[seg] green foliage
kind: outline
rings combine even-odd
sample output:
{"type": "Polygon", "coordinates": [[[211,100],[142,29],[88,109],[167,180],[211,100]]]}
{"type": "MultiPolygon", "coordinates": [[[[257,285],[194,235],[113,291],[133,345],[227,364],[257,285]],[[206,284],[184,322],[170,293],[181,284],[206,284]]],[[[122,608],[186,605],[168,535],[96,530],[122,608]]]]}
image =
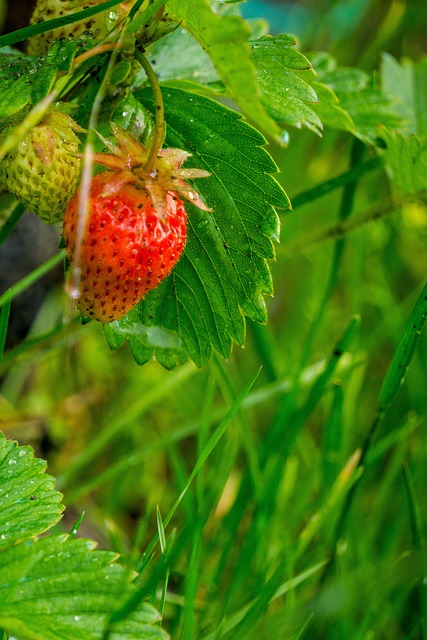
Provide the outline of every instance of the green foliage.
{"type": "Polygon", "coordinates": [[[421,59],[417,64],[407,59],[399,63],[390,54],[383,54],[381,68],[382,85],[385,91],[394,98],[398,111],[403,119],[401,131],[405,133],[411,133],[423,139],[427,139],[427,99],[426,95],[427,79],[427,59],[421,59]]]}
{"type": "MultiPolygon", "coordinates": [[[[400,122],[381,90],[370,86],[368,75],[357,69],[339,69],[331,56],[325,54],[313,56],[316,77],[308,59],[295,48],[295,39],[287,35],[263,36],[248,41],[250,33],[243,20],[235,15],[215,15],[206,1],[167,4],[167,19],[180,22],[180,28],[154,43],[148,50],[160,80],[170,86],[164,90],[168,134],[167,143],[190,151],[198,165],[210,171],[213,177],[196,185],[212,212],[202,214],[190,206],[189,240],[183,257],[169,278],[127,316],[105,329],[109,344],[115,349],[127,340],[136,361],[141,364],[154,356],[168,369],[191,358],[198,366],[205,366],[214,351],[229,358],[233,341],[243,345],[245,333],[244,315],[258,323],[266,320],[264,296],[273,292],[267,261],[275,258],[271,240],[278,240],[277,212],[289,208],[289,201],[269,174],[276,170],[274,163],[260,147],[266,141],[232,112],[198,94],[205,91],[212,96],[226,95],[233,99],[256,125],[271,135],[279,135],[286,139],[285,126],[305,126],[319,134],[324,124],[348,131],[371,143],[378,138],[378,125],[393,126],[400,122]]],[[[35,107],[19,125],[19,134],[3,142],[3,155],[41,117],[54,97],[73,87],[77,96],[83,90],[79,113],[84,119],[89,98],[106,100],[104,87],[93,85],[95,93],[84,89],[85,74],[96,73],[105,58],[104,54],[72,67],[80,41],[55,42],[45,58],[30,58],[29,74],[23,73],[27,58],[21,55],[3,54],[5,91],[0,116],[5,118],[43,99],[49,100],[39,115],[35,107]]],[[[115,106],[112,117],[138,135],[144,130],[147,140],[152,126],[144,108],[154,109],[148,94],[125,95],[121,104],[115,106]]],[[[129,60],[122,58],[112,70],[108,81],[125,82],[131,72],[129,60]]],[[[123,28],[133,34],[151,9],[145,8],[140,17],[123,28]]],[[[135,88],[145,83],[144,74],[138,73],[132,82],[135,88]]],[[[85,41],[83,51],[89,51],[91,41],[85,41]]]]}
{"type": "Polygon", "coordinates": [[[32,76],[37,74],[43,67],[42,61],[36,60],[29,60],[24,56],[11,53],[5,53],[1,56],[0,63],[0,71],[2,79],[2,88],[0,100],[0,118],[6,118],[12,115],[27,105],[31,101],[32,85],[32,76]]]}
{"type": "Polygon", "coordinates": [[[64,535],[53,535],[41,538],[35,538],[59,521],[62,509],[61,494],[53,489],[55,479],[45,474],[46,463],[34,457],[30,447],[20,447],[0,434],[0,627],[22,639],[42,638],[47,640],[72,639],[76,637],[93,640],[104,638],[107,628],[109,637],[116,640],[122,638],[160,640],[168,637],[157,624],[161,617],[151,605],[142,602],[123,622],[110,624],[110,616],[135,589],[132,584],[133,572],[116,562],[117,554],[111,552],[94,550],[97,543],[64,535]]]}
{"type": "Polygon", "coordinates": [[[54,479],[46,474],[46,463],[38,459],[34,459],[32,450],[28,447],[18,447],[16,442],[7,442],[4,436],[0,433],[0,476],[1,480],[0,495],[1,506],[0,517],[0,550],[34,536],[41,534],[54,525],[59,520],[62,509],[60,502],[62,497],[60,493],[54,490],[54,479]]]}
{"type": "MultiPolygon", "coordinates": [[[[169,144],[193,152],[192,165],[208,170],[212,177],[197,184],[199,192],[212,207],[212,212],[203,212],[191,207],[187,245],[184,255],[169,278],[149,294],[130,314],[107,327],[106,334],[112,346],[118,346],[127,337],[135,359],[142,365],[153,356],[169,369],[190,357],[199,367],[207,363],[214,349],[226,358],[230,356],[232,341],[244,344],[244,314],[256,322],[266,322],[266,310],[262,295],[272,294],[272,283],[266,260],[274,257],[272,239],[278,239],[279,225],[276,210],[286,209],[290,204],[279,186],[269,174],[276,171],[275,165],[261,146],[265,141],[260,134],[242,121],[238,114],[204,97],[189,95],[181,91],[169,89],[164,94],[169,144]]],[[[139,95],[153,109],[150,93],[139,95]]]]}
{"type": "Polygon", "coordinates": [[[423,141],[413,136],[406,137],[399,133],[382,130],[381,135],[384,140],[386,145],[386,149],[383,154],[386,162],[392,184],[395,190],[400,194],[416,193],[427,189],[427,139],[423,141]]]}
{"type": "MultiPolygon", "coordinates": [[[[261,19],[242,19],[258,4],[192,0],[163,2],[142,0],[132,6],[130,19],[115,26],[107,40],[124,42],[121,50],[96,50],[89,39],[54,44],[47,56],[31,57],[10,47],[0,51],[0,115],[17,123],[12,136],[2,143],[0,157],[16,144],[56,100],[91,134],[82,137],[82,152],[96,139],[93,128],[108,136],[111,119],[149,145],[153,135],[155,104],[146,76],[135,61],[134,46],[142,46],[160,81],[166,116],[166,146],[177,146],[193,154],[186,166],[209,170],[211,177],[193,183],[211,211],[189,207],[188,246],[172,274],[125,317],[104,327],[74,318],[61,287],[51,287],[25,339],[13,336],[18,304],[63,258],[62,250],[29,266],[0,295],[0,426],[10,438],[18,438],[42,450],[68,506],[63,519],[60,495],[31,449],[0,439],[0,589],[0,638],[165,638],[164,628],[173,640],[369,639],[427,639],[425,480],[427,449],[425,439],[427,371],[425,275],[427,271],[426,59],[422,57],[427,8],[409,3],[347,2],[262,5],[261,19]],[[297,35],[268,35],[267,10],[272,10],[271,28],[297,35]],[[70,525],[85,510],[79,531],[70,525]]],[[[7,254],[22,221],[23,207],[6,194],[0,194],[0,243],[7,254]]],[[[0,38],[6,45],[58,24],[42,23],[0,38]]],[[[26,257],[21,247],[18,258],[5,256],[13,272],[26,257]]],[[[71,15],[61,17],[63,24],[77,19],[71,15]]]]}
{"type": "Polygon", "coordinates": [[[249,48],[247,43],[250,33],[248,26],[242,19],[236,16],[219,16],[213,12],[207,0],[169,0],[166,4],[168,15],[172,15],[175,20],[191,32],[208,54],[229,94],[242,109],[246,116],[252,120],[266,133],[272,136],[280,137],[280,131],[274,121],[269,118],[261,102],[255,76],[255,70],[249,55],[249,48]]]}
{"type": "MultiPolygon", "coordinates": [[[[391,99],[380,87],[376,86],[368,74],[360,69],[348,67],[340,67],[332,56],[326,53],[317,53],[309,57],[317,74],[318,80],[334,93],[339,102],[339,108],[350,116],[353,123],[355,136],[367,144],[375,144],[378,137],[378,126],[396,128],[400,126],[401,120],[391,99]]],[[[336,106],[332,110],[325,104],[320,103],[320,115],[327,119],[326,121],[331,127],[348,130],[348,125],[342,117],[336,119],[336,106]]]]}
{"type": "Polygon", "coordinates": [[[271,116],[283,126],[288,125],[299,127],[303,125],[317,133],[322,132],[322,122],[314,111],[307,104],[316,103],[318,98],[314,90],[303,80],[293,72],[298,71],[305,71],[311,69],[311,65],[307,58],[295,49],[296,42],[292,37],[284,35],[274,37],[265,36],[251,42],[252,57],[257,71],[257,78],[262,96],[262,100],[271,116]]]}

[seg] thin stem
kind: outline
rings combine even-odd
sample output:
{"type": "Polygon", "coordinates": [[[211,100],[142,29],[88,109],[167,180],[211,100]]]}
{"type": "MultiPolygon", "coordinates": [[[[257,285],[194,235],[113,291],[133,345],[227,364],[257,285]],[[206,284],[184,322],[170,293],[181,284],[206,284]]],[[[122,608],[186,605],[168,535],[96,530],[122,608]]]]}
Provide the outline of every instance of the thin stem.
{"type": "Polygon", "coordinates": [[[54,255],[41,265],[0,296],[0,307],[27,289],[31,286],[62,261],[64,257],[64,253],[61,251],[54,255]]]}
{"type": "Polygon", "coordinates": [[[107,61],[101,70],[103,75],[99,89],[94,99],[89,119],[88,128],[89,129],[84,151],[82,174],[78,195],[78,222],[76,236],[75,248],[71,268],[71,283],[67,288],[72,300],[79,297],[79,290],[81,273],[80,268],[82,246],[86,229],[87,222],[89,215],[89,199],[92,176],[92,163],[94,148],[94,132],[103,101],[108,88],[108,83],[114,68],[116,60],[122,45],[125,30],[123,29],[118,40],[114,45],[113,51],[107,64],[107,61]]]}
{"type": "Polygon", "coordinates": [[[73,68],[75,68],[87,60],[93,57],[106,52],[114,50],[117,46],[117,43],[109,43],[100,45],[76,57],[73,62],[73,68]]]}
{"type": "Polygon", "coordinates": [[[4,224],[0,229],[0,246],[4,242],[13,230],[21,218],[24,213],[25,209],[24,205],[17,202],[11,214],[7,220],[4,224]]]}
{"type": "Polygon", "coordinates": [[[41,335],[29,338],[15,347],[7,350],[0,362],[0,373],[6,371],[9,366],[17,361],[22,362],[24,356],[29,357],[37,352],[50,347],[63,338],[65,333],[69,335],[71,327],[73,330],[80,329],[81,325],[77,317],[72,320],[72,324],[62,324],[41,335]]]}
{"type": "Polygon", "coordinates": [[[319,184],[314,187],[292,197],[292,206],[294,210],[303,205],[324,196],[338,188],[349,185],[367,173],[375,170],[384,166],[384,159],[381,157],[375,157],[363,162],[361,162],[353,166],[347,171],[331,179],[319,184]]]}
{"type": "Polygon", "coordinates": [[[135,52],[135,56],[143,68],[149,80],[153,94],[155,105],[155,130],[149,155],[144,169],[149,173],[153,171],[156,163],[157,156],[163,144],[165,132],[164,105],[160,87],[157,77],[151,65],[141,50],[137,48],[135,52]]]}
{"type": "Polygon", "coordinates": [[[340,239],[358,229],[372,222],[376,222],[402,208],[405,204],[414,203],[427,203],[427,190],[411,193],[397,198],[394,196],[377,203],[363,212],[350,218],[347,218],[329,226],[313,234],[304,236],[289,244],[278,249],[277,254],[283,257],[293,256],[298,253],[306,251],[316,245],[327,241],[340,239]]]}

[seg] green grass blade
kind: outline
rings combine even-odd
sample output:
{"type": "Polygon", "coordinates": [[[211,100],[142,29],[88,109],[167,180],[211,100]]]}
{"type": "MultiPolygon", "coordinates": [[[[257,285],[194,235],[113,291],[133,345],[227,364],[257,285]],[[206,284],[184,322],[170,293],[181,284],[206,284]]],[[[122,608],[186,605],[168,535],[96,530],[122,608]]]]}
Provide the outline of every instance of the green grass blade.
{"type": "MultiPolygon", "coordinates": [[[[256,446],[251,437],[251,429],[244,415],[238,414],[237,419],[239,427],[239,433],[248,462],[253,481],[253,484],[255,488],[261,485],[261,476],[259,467],[258,454],[256,446]]],[[[231,404],[236,395],[230,373],[225,368],[219,358],[215,357],[213,360],[218,377],[218,383],[221,387],[225,398],[228,404],[231,404]]]]}
{"type": "Polygon", "coordinates": [[[159,507],[157,505],[156,512],[157,523],[159,542],[162,554],[164,554],[166,549],[166,540],[163,522],[160,511],[159,507]]]}
{"type": "MultiPolygon", "coordinates": [[[[233,405],[227,414],[224,419],[213,433],[200,455],[189,477],[183,490],[175,502],[164,521],[165,528],[169,523],[183,499],[191,484],[198,473],[205,463],[207,459],[222,437],[227,429],[230,423],[237,413],[244,399],[248,395],[260,372],[259,369],[252,377],[243,390],[236,399],[233,405]]],[[[158,536],[155,536],[144,554],[147,557],[151,556],[151,553],[158,540],[158,536]]],[[[143,566],[137,569],[141,571],[143,566]]]]}
{"type": "MultiPolygon", "coordinates": [[[[293,441],[300,429],[312,412],[322,396],[325,388],[329,382],[337,366],[339,361],[347,350],[356,334],[360,325],[360,320],[359,316],[354,316],[340,339],[335,346],[330,357],[327,362],[324,370],[314,383],[303,406],[294,420],[290,430],[287,435],[287,440],[291,442],[293,441]]],[[[266,457],[269,456],[272,449],[272,441],[282,438],[282,433],[285,416],[279,409],[277,418],[269,436],[266,440],[264,448],[266,452],[266,457]]]]}
{"type": "MultiPolygon", "coordinates": [[[[383,381],[380,392],[377,411],[371,427],[363,445],[359,465],[363,465],[376,435],[380,428],[387,412],[390,408],[405,380],[406,375],[427,318],[427,282],[415,305],[398,344],[383,381]]],[[[338,540],[342,536],[359,482],[352,486],[348,494],[335,530],[333,551],[331,555],[331,559],[326,569],[322,579],[325,580],[335,559],[336,547],[338,540]]]]}
{"type": "Polygon", "coordinates": [[[271,327],[268,325],[262,325],[249,320],[248,327],[252,334],[254,342],[254,347],[259,356],[263,366],[263,372],[269,381],[274,381],[278,379],[278,369],[276,361],[277,355],[277,347],[274,343],[271,327]]]}
{"type": "MultiPolygon", "coordinates": [[[[235,629],[239,623],[243,620],[248,613],[255,602],[256,601],[252,601],[227,618],[223,619],[219,632],[218,630],[204,637],[203,640],[218,640],[235,629]]],[[[325,563],[323,562],[313,566],[291,579],[278,586],[271,599],[270,603],[283,596],[297,587],[302,584],[311,577],[319,572],[323,568],[325,563]]]]}
{"type": "Polygon", "coordinates": [[[5,223],[0,229],[0,246],[2,245],[13,230],[21,218],[24,213],[25,209],[21,203],[17,203],[12,212],[5,223]]]}
{"type": "Polygon", "coordinates": [[[190,559],[186,575],[185,596],[183,612],[182,640],[196,640],[195,611],[197,591],[199,583],[200,569],[200,557],[202,546],[203,523],[200,519],[195,526],[192,538],[192,542],[190,559]]]}
{"type": "Polygon", "coordinates": [[[310,622],[314,615],[313,613],[311,614],[310,614],[308,618],[301,628],[292,638],[292,640],[300,640],[301,637],[305,630],[308,626],[310,622]]]}
{"type": "Polygon", "coordinates": [[[74,13],[70,15],[45,21],[40,23],[17,30],[11,33],[0,36],[0,48],[21,42],[29,38],[62,26],[68,25],[81,20],[87,19],[92,16],[107,10],[121,3],[123,0],[108,0],[108,1],[93,7],[80,11],[74,13]]]}
{"type": "MultiPolygon", "coordinates": [[[[84,482],[77,487],[67,492],[68,499],[72,502],[80,499],[85,495],[108,482],[113,481],[127,472],[143,463],[144,459],[155,452],[172,444],[177,443],[195,434],[200,434],[200,428],[201,420],[192,420],[157,441],[146,445],[137,452],[133,451],[122,457],[104,471],[84,482]]],[[[120,415],[117,420],[113,420],[108,428],[101,431],[70,465],[59,478],[58,483],[61,487],[70,486],[79,475],[81,470],[91,462],[108,445],[110,440],[117,436],[130,420],[141,416],[144,412],[146,396],[134,404],[124,416],[120,415]],[[138,414],[138,406],[142,412],[138,414]]],[[[248,395],[242,404],[242,408],[251,409],[258,407],[288,392],[291,388],[290,379],[284,378],[275,383],[270,383],[259,388],[248,395]]],[[[326,363],[321,361],[306,368],[302,375],[301,386],[305,387],[314,382],[323,371],[326,363]]],[[[207,414],[208,426],[216,423],[222,420],[226,411],[226,407],[220,407],[207,414]]],[[[357,357],[344,363],[341,369],[338,363],[340,373],[348,372],[360,365],[360,359],[357,357]]],[[[187,375],[187,371],[194,374],[197,370],[189,364],[176,371],[174,376],[183,371],[187,375]]],[[[168,383],[162,382],[158,388],[160,398],[163,386],[168,383]]],[[[4,359],[8,359],[12,352],[8,352],[4,359]]],[[[165,391],[170,392],[169,386],[165,391]]]]}
{"type": "Polygon", "coordinates": [[[231,421],[236,415],[245,397],[247,396],[255,382],[260,372],[259,369],[252,377],[243,390],[236,399],[233,405],[224,420],[217,428],[211,436],[198,459],[196,464],[187,481],[185,488],[173,506],[165,520],[165,526],[169,523],[193,480],[205,463],[207,459],[222,437],[227,429],[231,421]]]}
{"type": "MultiPolygon", "coordinates": [[[[322,326],[324,317],[331,295],[336,283],[346,241],[342,238],[335,243],[330,270],[328,277],[326,286],[322,296],[303,347],[298,368],[295,373],[295,378],[296,382],[294,386],[296,391],[298,387],[298,382],[301,372],[306,366],[313,348],[314,341],[322,326]]],[[[344,188],[342,196],[338,215],[340,223],[349,217],[352,214],[355,195],[358,183],[357,179],[353,178],[344,188]]],[[[360,164],[365,152],[365,146],[359,141],[354,139],[351,151],[350,160],[350,169],[360,164]]],[[[292,394],[282,410],[285,415],[291,412],[293,405],[293,399],[292,394]]]]}
{"type": "Polygon", "coordinates": [[[34,270],[6,292],[0,295],[0,307],[7,303],[34,284],[61,262],[64,258],[64,253],[60,251],[34,270]]]}
{"type": "Polygon", "coordinates": [[[296,552],[296,556],[300,557],[304,552],[313,538],[320,530],[324,520],[330,517],[339,502],[350,490],[358,480],[363,472],[362,468],[358,465],[361,453],[360,449],[354,452],[342,470],[332,487],[330,492],[320,510],[310,518],[309,522],[300,535],[296,552]]]}
{"type": "Polygon", "coordinates": [[[385,377],[380,391],[379,400],[378,413],[383,414],[387,411],[395,399],[398,393],[400,388],[404,383],[407,372],[415,350],[427,319],[427,282],[422,291],[412,312],[391,362],[385,377]]]}
{"type": "MultiPolygon", "coordinates": [[[[240,408],[243,401],[250,391],[256,380],[259,374],[259,369],[252,377],[236,399],[223,421],[218,426],[209,439],[202,451],[189,477],[183,490],[177,499],[163,522],[163,530],[165,530],[182,501],[194,479],[197,475],[209,456],[220,440],[240,408]]],[[[142,586],[119,610],[115,612],[112,621],[117,622],[125,619],[139,604],[146,595],[146,586],[142,586]]],[[[159,539],[159,534],[156,534],[150,542],[139,563],[137,569],[139,573],[143,572],[146,566],[152,557],[153,551],[159,539]]]]}
{"type": "Polygon", "coordinates": [[[420,619],[421,630],[423,640],[427,640],[427,569],[426,546],[426,540],[423,528],[420,506],[416,496],[415,489],[409,467],[405,460],[403,463],[403,473],[407,495],[411,527],[415,550],[419,559],[420,574],[419,585],[420,619]]]}
{"type": "Polygon", "coordinates": [[[11,298],[0,308],[0,363],[3,359],[3,357],[6,340],[9,321],[10,312],[11,304],[11,298]]]}
{"type": "Polygon", "coordinates": [[[58,478],[58,486],[68,486],[75,479],[79,476],[83,468],[87,467],[113,439],[120,435],[121,431],[138,418],[139,419],[150,407],[173,391],[180,384],[196,373],[194,365],[187,364],[178,369],[175,373],[166,380],[162,378],[159,383],[147,390],[142,397],[137,399],[126,411],[120,413],[116,418],[112,420],[107,428],[102,429],[99,433],[80,454],[64,471],[58,478]]]}
{"type": "Polygon", "coordinates": [[[72,527],[69,534],[69,539],[71,539],[75,538],[82,523],[85,515],[85,514],[84,510],[77,519],[73,526],[72,527]]]}
{"type": "Polygon", "coordinates": [[[292,207],[295,209],[309,202],[316,200],[338,188],[347,186],[357,181],[366,174],[384,166],[384,160],[380,157],[376,157],[364,162],[360,162],[345,172],[336,177],[319,184],[297,195],[292,198],[292,207]]]}
{"type": "MultiPolygon", "coordinates": [[[[290,408],[285,401],[284,405],[280,407],[269,433],[265,436],[260,453],[260,462],[263,470],[269,467],[268,475],[264,480],[262,486],[262,494],[259,498],[265,507],[274,504],[275,499],[283,472],[283,467],[294,445],[300,431],[322,397],[340,360],[349,347],[359,327],[360,321],[359,317],[353,317],[344,333],[335,346],[330,357],[327,361],[323,371],[313,384],[302,407],[294,412],[286,413],[290,408]]],[[[231,510],[226,519],[229,532],[228,544],[224,545],[221,559],[218,565],[218,575],[223,572],[241,520],[245,513],[248,504],[252,500],[253,492],[250,488],[251,479],[247,474],[241,484],[238,496],[231,510]]],[[[251,559],[251,543],[243,545],[239,562],[240,580],[244,580],[244,571],[249,570],[251,559]]],[[[251,533],[254,537],[252,544],[256,544],[257,535],[254,529],[251,533]]]]}
{"type": "Polygon", "coordinates": [[[323,473],[323,486],[326,491],[331,487],[337,475],[339,467],[339,460],[342,444],[342,428],[344,395],[342,386],[338,384],[334,384],[333,389],[333,397],[331,415],[325,427],[324,436],[322,461],[323,473]]]}
{"type": "Polygon", "coordinates": [[[165,533],[164,526],[159,507],[157,505],[156,511],[157,525],[158,531],[159,541],[161,552],[164,557],[165,563],[165,573],[164,580],[160,602],[159,610],[161,615],[163,616],[169,579],[170,571],[166,556],[167,552],[166,538],[165,533]]]}

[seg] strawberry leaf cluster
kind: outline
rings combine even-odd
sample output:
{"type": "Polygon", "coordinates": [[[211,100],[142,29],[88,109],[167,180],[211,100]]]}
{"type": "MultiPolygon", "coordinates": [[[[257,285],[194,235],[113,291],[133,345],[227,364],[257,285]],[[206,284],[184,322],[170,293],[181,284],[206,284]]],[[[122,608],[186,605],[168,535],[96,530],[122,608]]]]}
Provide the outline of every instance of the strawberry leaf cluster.
{"type": "MultiPolygon", "coordinates": [[[[267,137],[286,145],[289,127],[305,127],[321,136],[324,125],[351,132],[368,144],[376,144],[380,126],[392,128],[402,121],[390,97],[361,70],[338,67],[334,59],[325,54],[303,55],[290,35],[268,36],[264,24],[243,21],[236,6],[199,0],[118,2],[90,0],[82,11],[77,1],[38,0],[31,26],[23,30],[22,39],[28,38],[28,56],[10,48],[0,50],[0,183],[47,222],[60,222],[81,176],[80,137],[84,151],[86,130],[97,157],[116,175],[100,195],[102,200],[115,183],[116,191],[147,163],[146,185],[137,182],[144,201],[148,194],[156,207],[177,193],[188,199],[179,249],[168,264],[159,258],[157,271],[141,273],[142,263],[152,266],[152,258],[146,256],[136,271],[116,249],[108,263],[106,251],[87,253],[87,261],[95,260],[93,276],[91,264],[72,264],[86,254],[84,239],[93,246],[117,241],[115,231],[101,239],[96,224],[89,225],[83,200],[89,201],[90,187],[75,194],[70,225],[64,227],[75,287],[69,287],[82,313],[105,323],[104,330],[112,349],[128,342],[136,361],[141,364],[154,357],[169,369],[189,359],[203,367],[214,351],[228,358],[233,342],[244,345],[246,317],[258,322],[266,322],[265,296],[274,293],[268,262],[274,259],[274,242],[279,239],[279,214],[290,208],[289,200],[273,176],[277,167],[263,147],[267,137]],[[147,149],[147,160],[121,167],[111,159],[112,148],[107,139],[111,120],[134,136],[134,149],[141,142],[147,149]],[[188,177],[181,191],[169,187],[177,177],[160,178],[163,152],[179,158],[188,177]],[[63,128],[54,133],[47,125],[57,99],[76,122],[69,122],[68,142],[63,128]],[[166,127],[158,124],[159,98],[153,99],[153,82],[141,57],[149,61],[161,85],[166,127]],[[150,155],[157,158],[155,166],[148,158],[152,142],[166,129],[165,150],[150,155]],[[224,106],[217,98],[233,100],[244,117],[224,106]],[[41,185],[55,185],[38,199],[38,175],[41,185]],[[123,271],[114,271],[116,293],[110,287],[115,261],[123,271]],[[68,162],[53,160],[65,150],[68,162]],[[102,142],[94,141],[94,126],[102,142]],[[119,290],[123,274],[126,290],[119,290]],[[81,282],[74,276],[85,271],[81,282]],[[244,122],[246,116],[256,129],[244,122]]],[[[20,41],[12,35],[0,38],[0,45],[20,41]]],[[[157,212],[164,222],[165,210],[163,204],[157,212]]],[[[91,172],[86,163],[84,184],[91,172]]]]}
{"type": "MultiPolygon", "coordinates": [[[[168,123],[168,143],[192,152],[192,164],[210,172],[211,177],[197,182],[197,190],[212,208],[211,212],[201,211],[187,204],[189,219],[186,250],[171,275],[124,318],[107,326],[106,333],[110,344],[115,348],[128,339],[134,358],[141,364],[154,356],[166,367],[171,368],[189,357],[199,366],[205,365],[214,350],[227,358],[230,354],[233,341],[243,345],[245,337],[245,316],[259,322],[265,322],[267,317],[264,296],[272,293],[273,288],[267,260],[274,258],[273,240],[277,240],[279,232],[278,211],[289,209],[289,201],[272,174],[276,172],[276,165],[262,147],[265,141],[262,135],[243,121],[237,113],[205,97],[194,95],[190,97],[183,90],[168,88],[164,93],[166,119],[168,123]]],[[[150,91],[144,90],[135,95],[144,105],[154,109],[150,91]]]]}
{"type": "Polygon", "coordinates": [[[169,636],[159,627],[160,614],[147,602],[136,602],[127,615],[112,623],[112,617],[135,593],[134,572],[118,562],[117,553],[96,549],[94,541],[61,533],[39,537],[60,520],[62,509],[61,494],[54,489],[54,479],[46,473],[46,462],[36,458],[31,447],[22,447],[0,435],[0,628],[12,635],[24,639],[44,637],[53,640],[87,640],[102,639],[107,634],[119,640],[166,640],[169,636]]]}

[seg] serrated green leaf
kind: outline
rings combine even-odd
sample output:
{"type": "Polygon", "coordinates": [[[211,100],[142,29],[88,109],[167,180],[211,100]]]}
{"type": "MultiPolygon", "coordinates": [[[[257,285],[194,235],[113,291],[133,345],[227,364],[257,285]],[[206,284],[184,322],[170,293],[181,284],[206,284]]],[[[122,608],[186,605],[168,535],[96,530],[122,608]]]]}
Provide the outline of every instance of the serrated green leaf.
{"type": "Polygon", "coordinates": [[[397,132],[391,132],[384,129],[381,132],[381,138],[386,142],[386,148],[383,152],[388,174],[394,190],[399,194],[413,193],[427,189],[427,141],[423,141],[414,136],[404,136],[397,132]]]}
{"type": "MultiPolygon", "coordinates": [[[[317,102],[317,97],[314,89],[292,71],[306,71],[311,69],[311,64],[305,56],[295,49],[296,42],[293,37],[283,34],[275,37],[265,36],[248,42],[257,74],[257,80],[263,104],[270,116],[282,126],[286,124],[298,127],[306,126],[318,133],[322,130],[322,124],[317,114],[310,108],[309,104],[317,102]]],[[[179,29],[150,47],[150,60],[156,70],[156,74],[161,82],[166,82],[171,86],[187,90],[217,95],[227,92],[228,88],[220,82],[220,78],[209,56],[192,34],[183,29],[179,29]]],[[[137,78],[136,85],[140,84],[142,78],[137,78]]]]}
{"type": "Polygon", "coordinates": [[[130,570],[115,562],[117,555],[111,552],[94,549],[95,543],[89,540],[77,539],[62,535],[57,535],[21,543],[0,553],[0,626],[23,639],[52,640],[101,640],[108,628],[110,640],[165,640],[168,636],[158,625],[160,617],[157,611],[147,603],[143,602],[122,621],[109,627],[110,617],[136,589],[131,582],[133,574],[130,570]]]}
{"type": "MultiPolygon", "coordinates": [[[[277,170],[274,162],[261,146],[266,141],[257,131],[242,121],[239,114],[207,98],[168,88],[164,92],[166,120],[168,125],[167,144],[193,152],[190,164],[211,171],[210,178],[197,181],[196,188],[213,211],[203,212],[188,204],[188,239],[184,253],[174,271],[135,308],[124,318],[105,327],[106,334],[112,348],[120,345],[127,339],[135,359],[141,364],[154,356],[168,369],[190,358],[200,367],[206,365],[214,349],[224,357],[229,357],[233,341],[242,345],[245,337],[245,315],[258,322],[266,321],[266,311],[263,296],[272,293],[271,275],[266,260],[275,258],[272,241],[278,234],[278,220],[276,209],[289,208],[289,200],[271,174],[277,170]]],[[[153,110],[151,91],[143,91],[136,95],[153,110]]]]}
{"type": "Polygon", "coordinates": [[[35,78],[43,65],[43,61],[39,58],[34,58],[22,55],[0,54],[0,118],[6,118],[12,115],[27,105],[30,101],[35,78]]]}
{"type": "Polygon", "coordinates": [[[243,19],[237,16],[229,15],[220,16],[213,11],[207,0],[169,0],[166,4],[167,14],[191,32],[208,54],[213,64],[232,99],[236,102],[245,114],[249,118],[265,133],[280,140],[282,132],[273,119],[269,117],[261,101],[256,79],[255,69],[250,56],[250,50],[247,41],[250,36],[250,29],[243,19]]]}
{"type": "Polygon", "coordinates": [[[37,57],[14,53],[10,54],[4,53],[0,54],[0,118],[6,118],[14,114],[29,103],[36,104],[42,100],[50,91],[57,77],[58,71],[69,71],[72,65],[73,60],[79,46],[79,41],[70,39],[53,42],[50,52],[44,57],[37,57]]]}
{"type": "Polygon", "coordinates": [[[422,138],[427,136],[427,57],[416,63],[406,58],[400,63],[388,54],[383,54],[381,65],[381,77],[383,89],[396,100],[398,111],[403,119],[402,132],[412,133],[422,138]]]}
{"type": "Polygon", "coordinates": [[[319,82],[312,82],[312,85],[318,97],[318,101],[314,108],[324,126],[355,133],[355,126],[349,113],[343,109],[337,96],[329,87],[319,82]]]}
{"type": "MultiPolygon", "coordinates": [[[[379,132],[379,127],[395,128],[400,125],[401,119],[395,108],[392,100],[378,87],[374,85],[369,75],[360,69],[349,67],[339,67],[330,55],[323,53],[316,53],[309,56],[317,75],[317,82],[322,83],[332,90],[339,100],[339,108],[349,115],[354,124],[354,134],[365,143],[372,144],[376,142],[379,132]]],[[[344,128],[348,131],[348,123],[344,122],[342,118],[338,118],[335,122],[331,119],[329,120],[330,126],[340,129],[344,128]]],[[[312,107],[317,112],[317,106],[312,107]]],[[[318,111],[321,113],[322,105],[318,111]]]]}
{"type": "Polygon", "coordinates": [[[250,44],[253,56],[262,63],[263,69],[269,69],[274,72],[281,67],[288,69],[303,71],[312,69],[312,65],[308,58],[296,49],[297,42],[293,37],[286,34],[282,34],[275,36],[268,35],[260,37],[259,39],[250,41],[250,44]]]}
{"type": "Polygon", "coordinates": [[[294,73],[295,69],[299,71],[311,69],[311,65],[307,58],[294,49],[295,41],[292,37],[285,35],[274,36],[265,36],[255,41],[250,42],[252,57],[256,66],[258,83],[261,91],[262,101],[268,112],[280,125],[305,126],[319,135],[322,129],[322,123],[318,116],[307,103],[315,104],[318,99],[315,91],[310,85],[294,73]]]}
{"type": "Polygon", "coordinates": [[[5,436],[0,433],[0,550],[26,539],[44,532],[59,521],[63,508],[60,503],[62,495],[54,489],[55,479],[45,473],[47,464],[42,460],[34,458],[33,451],[30,447],[19,447],[16,442],[6,440],[5,436]]]}

